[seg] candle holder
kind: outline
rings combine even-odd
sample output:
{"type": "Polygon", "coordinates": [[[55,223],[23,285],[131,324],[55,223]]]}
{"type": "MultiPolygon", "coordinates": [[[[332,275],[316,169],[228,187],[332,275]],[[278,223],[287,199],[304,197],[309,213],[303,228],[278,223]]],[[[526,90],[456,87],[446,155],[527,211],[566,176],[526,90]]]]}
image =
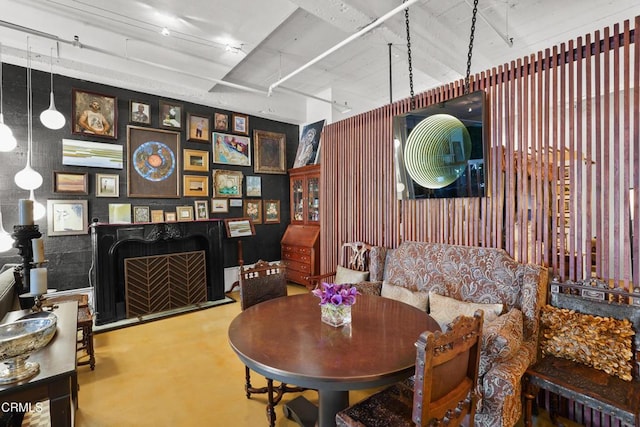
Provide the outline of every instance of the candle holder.
{"type": "Polygon", "coordinates": [[[17,285],[20,290],[20,294],[30,292],[30,272],[33,260],[32,239],[36,239],[42,237],[41,233],[38,225],[14,225],[12,236],[15,241],[13,246],[18,249],[18,253],[22,258],[22,264],[18,266],[14,269],[14,274],[17,285]]]}

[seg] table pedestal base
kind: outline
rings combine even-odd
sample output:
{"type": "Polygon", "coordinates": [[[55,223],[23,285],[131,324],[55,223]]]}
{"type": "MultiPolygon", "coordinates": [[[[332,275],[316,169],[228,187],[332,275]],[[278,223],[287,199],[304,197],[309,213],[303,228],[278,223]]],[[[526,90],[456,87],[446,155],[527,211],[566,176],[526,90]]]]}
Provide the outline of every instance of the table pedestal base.
{"type": "Polygon", "coordinates": [[[318,427],[326,427],[335,426],[335,415],[341,410],[349,407],[349,395],[348,391],[326,391],[318,390],[321,410],[303,396],[299,396],[282,406],[284,414],[288,419],[294,420],[300,427],[314,427],[318,421],[318,427]]]}

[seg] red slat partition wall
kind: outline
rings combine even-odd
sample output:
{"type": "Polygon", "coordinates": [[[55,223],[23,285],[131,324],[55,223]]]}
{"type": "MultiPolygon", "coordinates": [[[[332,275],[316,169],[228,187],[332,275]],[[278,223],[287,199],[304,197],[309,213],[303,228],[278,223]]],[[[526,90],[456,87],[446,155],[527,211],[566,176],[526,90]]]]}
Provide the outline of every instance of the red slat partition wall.
{"type": "MultiPolygon", "coordinates": [[[[410,99],[404,99],[374,110],[326,126],[322,138],[321,162],[322,172],[321,192],[322,204],[321,271],[326,272],[334,270],[342,242],[359,240],[394,248],[404,239],[503,248],[519,261],[549,266],[553,275],[575,280],[595,275],[624,283],[635,288],[640,287],[640,221],[631,222],[631,210],[639,216],[640,152],[640,50],[636,41],[640,30],[640,16],[633,21],[595,32],[472,76],[470,91],[483,90],[486,94],[488,142],[486,178],[487,197],[480,198],[397,200],[394,162],[393,117],[410,111],[410,99]]],[[[415,95],[417,109],[463,95],[464,85],[462,80],[415,95]]]]}

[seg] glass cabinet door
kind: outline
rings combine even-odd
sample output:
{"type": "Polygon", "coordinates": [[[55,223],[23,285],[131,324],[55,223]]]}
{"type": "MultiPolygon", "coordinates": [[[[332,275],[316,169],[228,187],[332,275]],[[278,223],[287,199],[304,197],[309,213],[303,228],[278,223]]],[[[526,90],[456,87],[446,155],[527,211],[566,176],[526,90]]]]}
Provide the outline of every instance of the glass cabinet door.
{"type": "Polygon", "coordinates": [[[319,177],[310,177],[307,181],[307,222],[318,222],[319,220],[319,177]]]}
{"type": "Polygon", "coordinates": [[[292,181],[291,188],[292,195],[291,218],[292,222],[304,222],[304,206],[303,183],[303,179],[297,179],[292,181]]]}

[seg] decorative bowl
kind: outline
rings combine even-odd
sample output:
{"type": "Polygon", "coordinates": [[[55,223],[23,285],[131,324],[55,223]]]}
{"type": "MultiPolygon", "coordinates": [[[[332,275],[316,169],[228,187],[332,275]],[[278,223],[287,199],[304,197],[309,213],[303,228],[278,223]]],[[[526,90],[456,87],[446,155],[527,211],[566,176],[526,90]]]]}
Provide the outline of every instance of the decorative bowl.
{"type": "Polygon", "coordinates": [[[13,322],[0,325],[0,361],[7,365],[6,369],[0,370],[0,385],[19,381],[35,374],[39,371],[39,363],[26,361],[30,354],[46,346],[50,341],[55,333],[57,325],[57,316],[50,312],[38,312],[29,314],[13,322]]]}

